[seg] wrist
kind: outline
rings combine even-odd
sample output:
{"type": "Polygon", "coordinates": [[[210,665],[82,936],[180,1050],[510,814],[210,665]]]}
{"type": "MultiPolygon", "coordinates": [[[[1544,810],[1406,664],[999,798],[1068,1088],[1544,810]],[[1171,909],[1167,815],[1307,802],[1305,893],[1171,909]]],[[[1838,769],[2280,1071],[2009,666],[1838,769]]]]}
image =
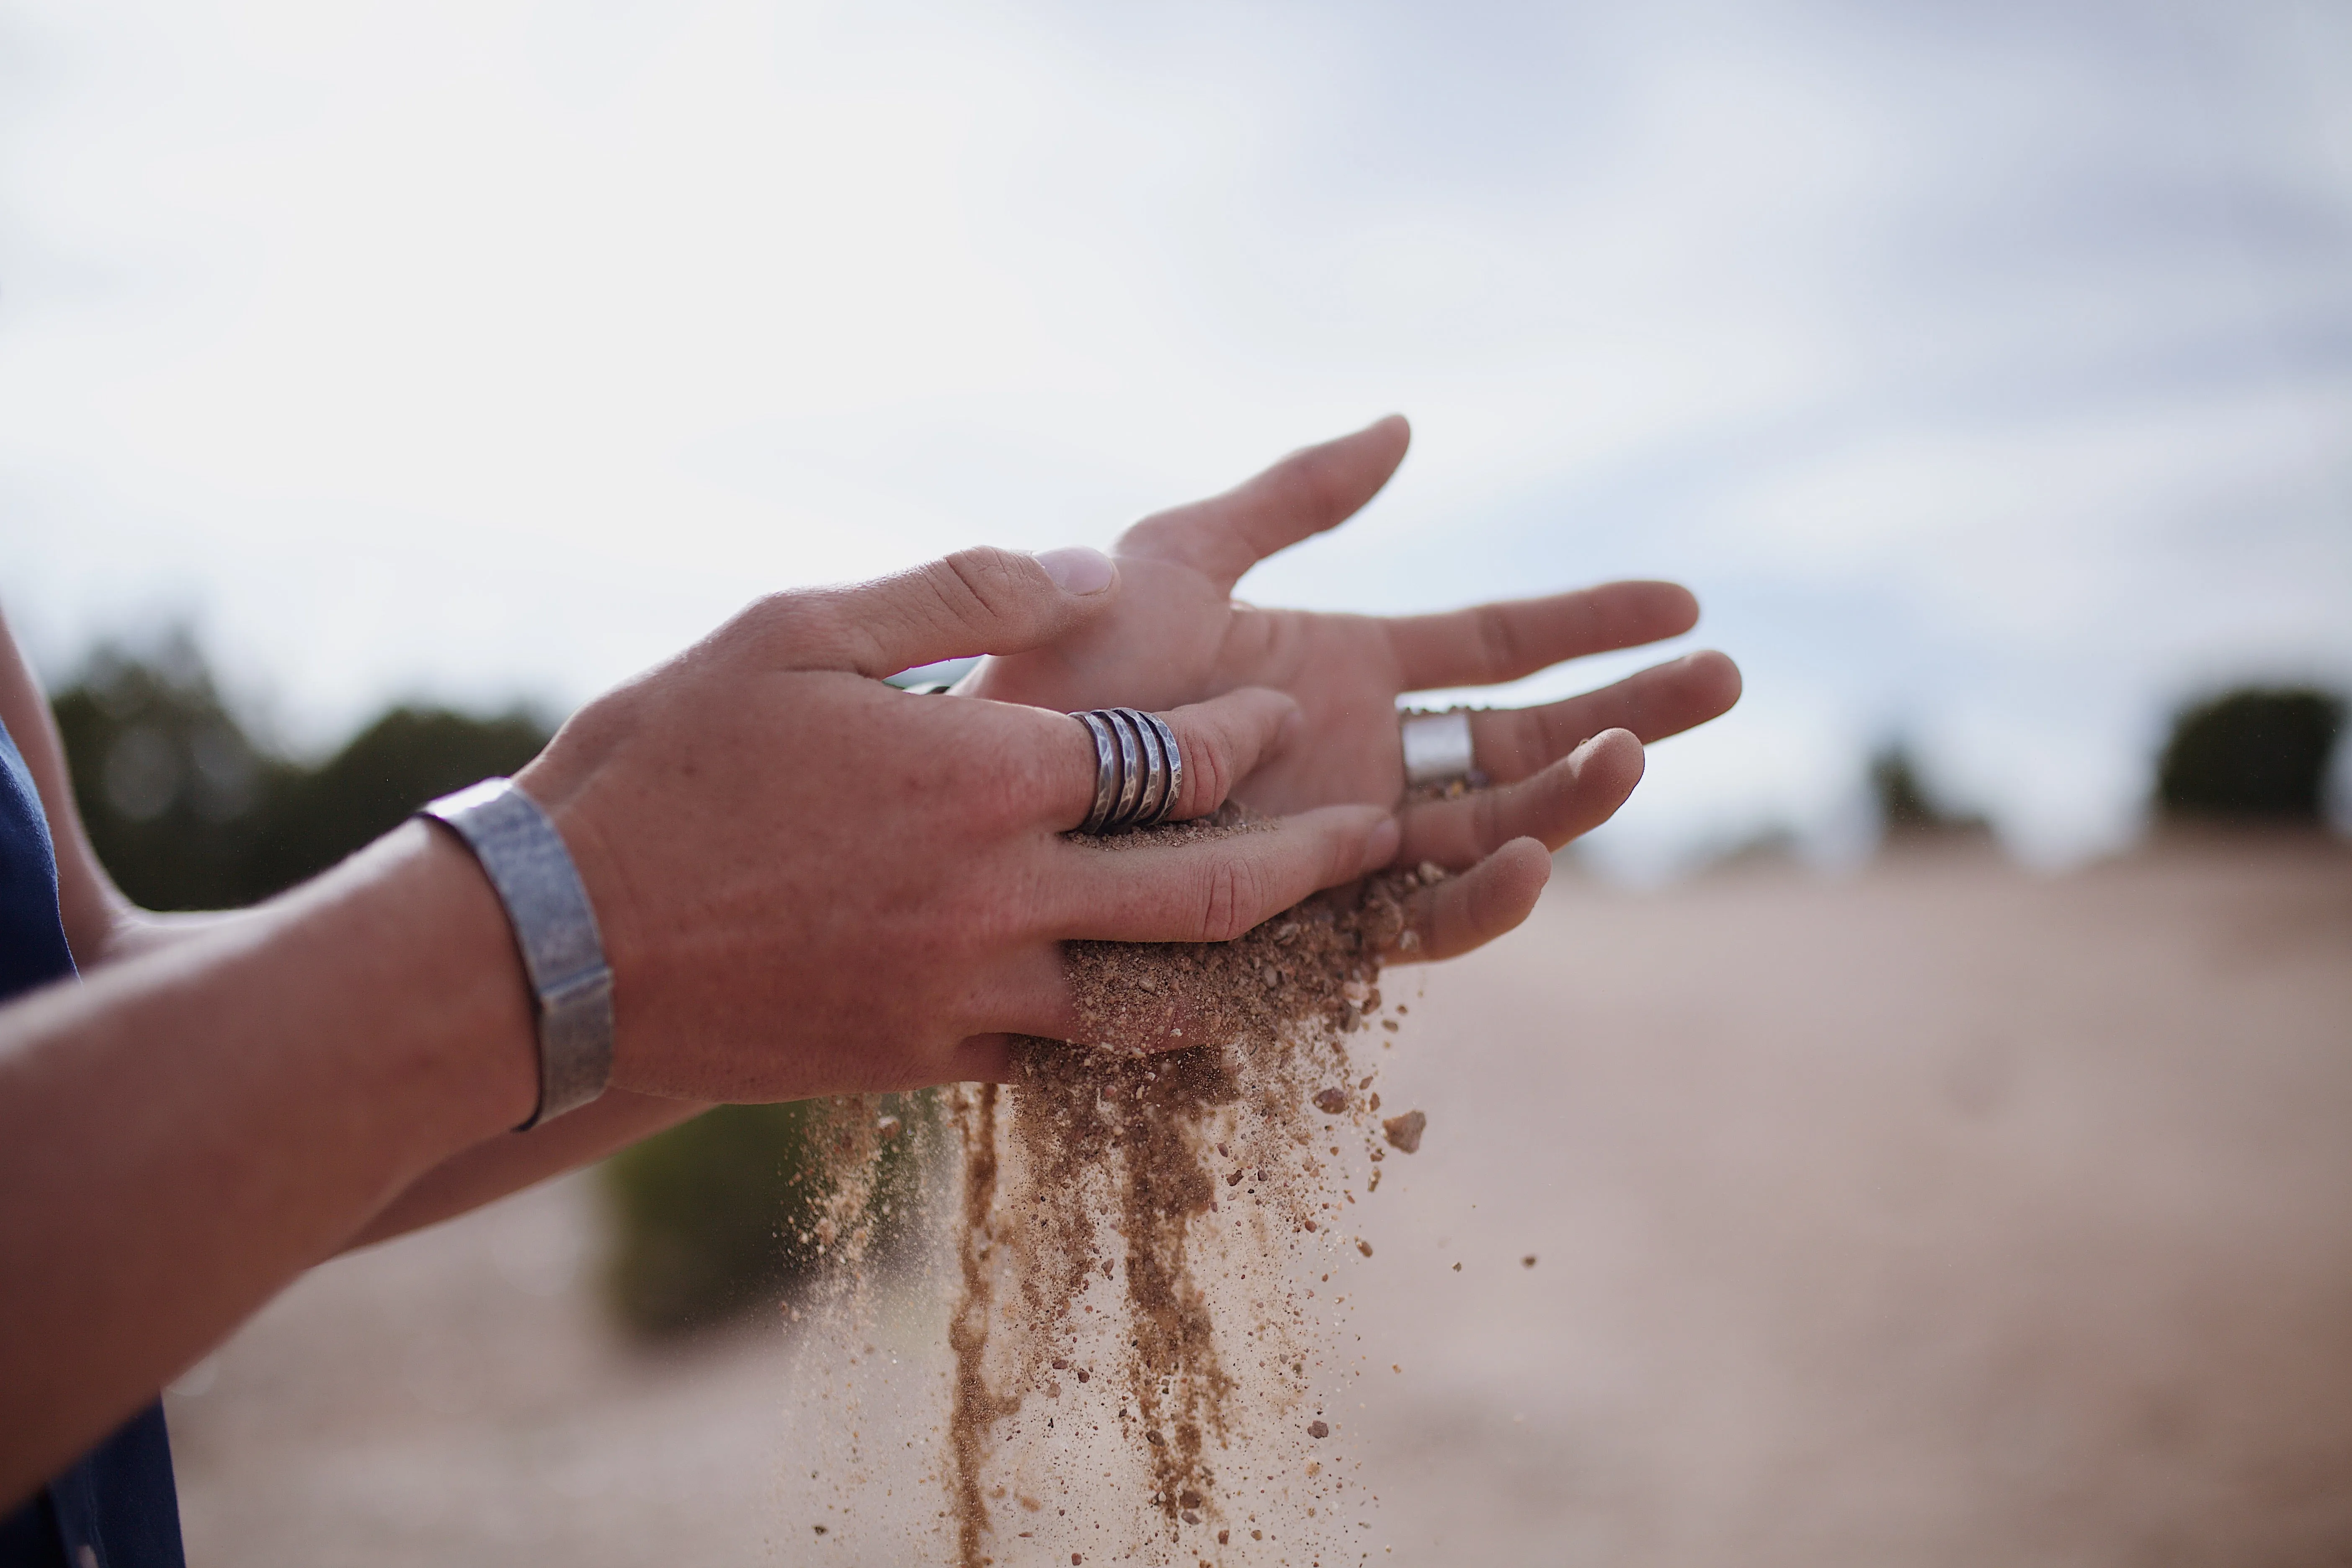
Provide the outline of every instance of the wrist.
{"type": "Polygon", "coordinates": [[[656,808],[604,768],[566,766],[576,759],[554,756],[552,748],[517,773],[514,782],[538,805],[559,834],[593,911],[606,966],[612,977],[613,1041],[611,1089],[644,1089],[642,1062],[632,1058],[646,1049],[646,997],[662,989],[661,948],[644,918],[644,876],[658,874],[658,868],[635,864],[621,837],[606,830],[605,818],[616,816],[625,822],[656,808]]]}
{"type": "Polygon", "coordinates": [[[538,1050],[538,1093],[533,1111],[516,1130],[527,1131],[598,1099],[610,1082],[614,1050],[613,977],[591,901],[565,840],[536,801],[509,779],[499,776],[431,802],[418,815],[441,824],[467,846],[499,898],[531,994],[538,1050]]]}
{"type": "Polygon", "coordinates": [[[454,1151],[509,1131],[531,1114],[539,1089],[531,995],[516,957],[505,910],[466,847],[422,822],[411,821],[289,901],[289,938],[332,952],[371,954],[351,992],[353,1005],[385,1007],[402,1016],[401,1048],[372,1061],[373,1089],[419,1140],[405,1160],[422,1169],[454,1151]]]}

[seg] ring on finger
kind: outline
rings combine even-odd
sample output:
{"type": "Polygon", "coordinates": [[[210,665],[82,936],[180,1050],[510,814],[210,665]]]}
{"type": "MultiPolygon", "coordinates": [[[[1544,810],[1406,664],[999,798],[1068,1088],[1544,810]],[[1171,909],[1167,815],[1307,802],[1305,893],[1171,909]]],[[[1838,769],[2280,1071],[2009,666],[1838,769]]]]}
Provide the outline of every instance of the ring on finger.
{"type": "Polygon", "coordinates": [[[1158,730],[1135,710],[1118,710],[1118,716],[1137,735],[1144,773],[1133,819],[1139,825],[1158,820],[1167,804],[1167,768],[1158,730]]]}
{"type": "Polygon", "coordinates": [[[1440,713],[1408,712],[1400,718],[1400,735],[1406,781],[1410,787],[1448,786],[1457,783],[1473,785],[1485,782],[1475,767],[1469,710],[1457,708],[1440,713]]]}
{"type": "Polygon", "coordinates": [[[1111,816],[1118,799],[1120,773],[1118,745],[1111,723],[1099,712],[1088,711],[1073,714],[1087,729],[1094,743],[1097,772],[1091,807],[1079,831],[1090,834],[1099,832],[1111,816]]]}
{"type": "Polygon", "coordinates": [[[1181,752],[1171,728],[1156,717],[1132,709],[1087,710],[1070,715],[1085,724],[1095,744],[1097,773],[1091,808],[1078,831],[1089,834],[1118,832],[1130,827],[1155,826],[1171,816],[1181,795],[1183,773],[1181,752]]]}

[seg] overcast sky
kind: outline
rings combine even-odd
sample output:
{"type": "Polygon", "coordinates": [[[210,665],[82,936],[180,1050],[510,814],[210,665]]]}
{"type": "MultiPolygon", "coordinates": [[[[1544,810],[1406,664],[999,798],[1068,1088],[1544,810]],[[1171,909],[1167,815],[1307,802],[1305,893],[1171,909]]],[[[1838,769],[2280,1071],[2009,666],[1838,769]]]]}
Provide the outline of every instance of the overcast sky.
{"type": "MultiPolygon", "coordinates": [[[[1741,659],[1749,694],[1732,719],[1654,751],[1650,780],[1598,849],[1636,874],[1779,824],[1829,849],[1850,839],[1861,757],[1878,736],[1909,733],[1947,790],[2037,860],[2066,862],[2131,836],[2166,715],[2179,699],[2242,677],[2352,680],[2352,12],[2330,0],[1567,5],[701,5],[57,3],[0,6],[0,597],[52,680],[95,639],[185,617],[290,742],[317,747],[393,696],[568,705],[685,643],[762,589],[877,573],[966,542],[1101,542],[1142,511],[1223,487],[1286,448],[1401,408],[1419,432],[1407,468],[1361,521],[1251,578],[1257,600],[1403,610],[1635,574],[1681,576],[1709,605],[1698,639],[1741,659]]],[[[1537,681],[1539,695],[1628,666],[1537,681]]]]}

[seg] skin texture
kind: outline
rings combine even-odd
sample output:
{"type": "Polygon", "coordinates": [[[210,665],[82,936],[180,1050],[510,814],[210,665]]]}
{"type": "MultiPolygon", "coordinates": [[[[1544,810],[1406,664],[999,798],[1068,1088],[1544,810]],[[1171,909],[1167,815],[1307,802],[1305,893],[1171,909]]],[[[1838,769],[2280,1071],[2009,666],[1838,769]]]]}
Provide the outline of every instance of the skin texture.
{"type": "MultiPolygon", "coordinates": [[[[1095,591],[1067,592],[1032,557],[975,550],[877,584],[766,600],[677,659],[581,710],[521,779],[562,832],[601,917],[619,1001],[614,1084],[642,1096],[778,1099],[985,1076],[1003,1070],[1003,1031],[1066,1031],[1071,1016],[1057,947],[1064,939],[1215,940],[1395,854],[1394,822],[1379,807],[1333,805],[1235,840],[1110,857],[1063,838],[1091,801],[1092,746],[1067,718],[1011,705],[909,696],[869,677],[967,650],[1013,651],[1062,635],[1108,603],[1117,580],[1106,563],[1060,562],[1095,591]]],[[[335,870],[244,917],[190,928],[170,941],[109,913],[107,889],[75,889],[71,934],[103,954],[82,984],[55,984],[0,1009],[0,1258],[37,1262],[0,1271],[0,1502],[14,1503],[124,1417],[305,1268],[337,1250],[425,1173],[523,1119],[536,1093],[530,1006],[502,912],[469,855],[443,831],[412,821],[335,870]]],[[[1287,699],[1252,689],[1165,715],[1201,767],[1180,810],[1205,811],[1295,723],[1287,699]]],[[[52,735],[27,715],[42,760],[45,787],[62,784],[52,735]]],[[[12,732],[31,684],[13,670],[12,732]]]]}

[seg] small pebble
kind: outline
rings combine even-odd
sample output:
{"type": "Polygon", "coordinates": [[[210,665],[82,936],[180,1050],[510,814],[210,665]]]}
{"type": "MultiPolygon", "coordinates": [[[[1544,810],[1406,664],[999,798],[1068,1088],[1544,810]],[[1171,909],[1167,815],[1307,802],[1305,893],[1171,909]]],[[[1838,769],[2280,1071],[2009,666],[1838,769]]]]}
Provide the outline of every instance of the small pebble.
{"type": "Polygon", "coordinates": [[[1401,1152],[1410,1154],[1417,1151],[1426,1126],[1426,1116],[1422,1110],[1415,1110],[1383,1121],[1382,1128],[1388,1143],[1401,1152]]]}

